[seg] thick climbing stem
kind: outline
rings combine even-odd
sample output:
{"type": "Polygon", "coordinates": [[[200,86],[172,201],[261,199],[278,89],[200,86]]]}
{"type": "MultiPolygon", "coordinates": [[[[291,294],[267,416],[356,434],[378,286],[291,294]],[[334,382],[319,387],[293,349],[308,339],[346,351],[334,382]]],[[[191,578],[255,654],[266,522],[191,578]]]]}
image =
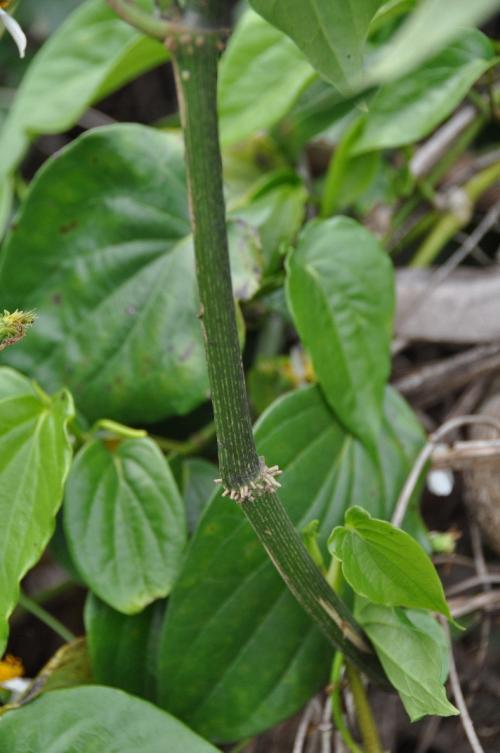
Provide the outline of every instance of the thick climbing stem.
{"type": "Polygon", "coordinates": [[[167,43],[173,55],[177,88],[185,141],[189,191],[196,259],[198,285],[201,305],[199,314],[205,338],[207,361],[217,435],[220,470],[225,487],[232,489],[243,486],[259,476],[260,465],[253,437],[240,352],[230,274],[222,180],[222,168],[219,148],[216,106],[218,50],[216,37],[204,34],[203,22],[193,14],[191,32],[187,31],[187,23],[183,23],[184,31],[182,35],[169,37],[167,43]]]}
{"type": "MultiPolygon", "coordinates": [[[[225,15],[229,7],[229,0],[185,0],[183,17],[170,27],[165,43],[172,54],[185,143],[188,183],[200,302],[200,320],[203,328],[222,480],[227,492],[241,504],[242,509],[274,564],[292,593],[315,621],[333,645],[375,681],[385,684],[386,679],[379,663],[343,602],[336,596],[310,557],[278,497],[275,492],[277,469],[268,468],[258,456],[253,436],[238,338],[230,272],[217,119],[217,70],[219,53],[223,43],[225,15]]],[[[122,5],[127,0],[107,0],[113,5],[122,5]]]]}
{"type": "MultiPolygon", "coordinates": [[[[186,149],[186,157],[200,301],[200,315],[205,337],[207,359],[217,435],[222,480],[227,490],[245,490],[263,479],[263,468],[254,443],[237,332],[228,252],[216,105],[218,50],[221,42],[204,32],[217,24],[221,3],[192,2],[184,22],[182,36],[173,36],[166,40],[173,57],[186,149]],[[188,31],[188,19],[192,25],[188,31]]],[[[374,679],[384,681],[383,672],[347,609],[330,588],[309,555],[276,494],[265,488],[241,504],[243,511],[288,587],[334,645],[374,679]]]]}

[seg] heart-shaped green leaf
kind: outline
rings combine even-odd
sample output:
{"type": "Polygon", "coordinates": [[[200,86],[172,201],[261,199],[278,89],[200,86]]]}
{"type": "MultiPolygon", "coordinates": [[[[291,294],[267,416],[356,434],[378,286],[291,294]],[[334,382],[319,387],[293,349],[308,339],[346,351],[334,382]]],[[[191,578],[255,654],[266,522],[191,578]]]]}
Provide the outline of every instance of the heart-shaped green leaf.
{"type": "Polygon", "coordinates": [[[217,753],[216,749],[167,713],[148,703],[118,690],[96,686],[88,686],[77,688],[51,691],[22,708],[10,712],[0,719],[1,750],[11,753],[25,753],[32,751],[38,753],[135,753],[164,753],[217,753]]]}
{"type": "Polygon", "coordinates": [[[363,55],[370,22],[385,0],[350,0],[346,2],[335,0],[251,0],[251,5],[268,21],[289,35],[306,56],[318,72],[344,94],[349,92],[360,83],[364,69],[363,55]]]}
{"type": "Polygon", "coordinates": [[[54,529],[56,514],[62,499],[64,485],[72,454],[66,426],[73,414],[73,402],[70,394],[64,390],[51,397],[45,394],[29,380],[11,369],[0,367],[0,518],[2,522],[0,526],[0,656],[4,650],[8,632],[7,621],[18,600],[20,580],[42,555],[54,529]]]}
{"type": "Polygon", "coordinates": [[[315,370],[328,402],[344,425],[361,439],[375,454],[382,415],[384,389],[390,370],[390,340],[394,305],[393,270],[389,258],[371,233],[352,219],[342,217],[324,221],[318,220],[308,223],[288,261],[287,294],[294,319],[302,341],[311,354],[315,370]]]}
{"type": "Polygon", "coordinates": [[[77,455],[68,480],[64,506],[64,526],[73,560],[84,582],[109,605],[122,612],[132,614],[140,611],[151,602],[169,593],[178,571],[186,540],[186,526],[183,504],[167,462],[154,442],[147,437],[121,441],[117,447],[108,447],[99,440],[88,442],[77,455]]]}
{"type": "Polygon", "coordinates": [[[493,45],[487,37],[477,30],[464,30],[457,40],[412,73],[396,81],[382,86],[369,103],[368,111],[360,134],[352,149],[353,155],[377,149],[391,148],[416,142],[428,135],[432,130],[450,115],[467,93],[476,80],[495,62],[493,45]]]}
{"type": "MultiPolygon", "coordinates": [[[[143,126],[119,125],[91,131],[73,142],[38,173],[4,247],[0,267],[0,299],[6,308],[15,309],[19,302],[38,311],[37,326],[27,339],[2,355],[4,361],[37,378],[44,388],[54,389],[67,384],[72,390],[79,409],[91,419],[109,417],[129,423],[151,422],[173,413],[184,413],[208,398],[208,382],[200,323],[182,147],[179,138],[143,126]]],[[[258,287],[260,276],[258,245],[250,228],[234,222],[231,235],[234,242],[231,251],[235,290],[243,297],[251,296],[258,287]]]]}
{"type": "Polygon", "coordinates": [[[329,551],[342,562],[342,573],[355,592],[376,604],[433,610],[451,617],[440,579],[430,559],[422,547],[409,534],[386,521],[375,519],[363,508],[355,506],[346,511],[344,526],[335,527],[328,540],[329,551]]]}
{"type": "Polygon", "coordinates": [[[242,17],[229,41],[228,47],[221,60],[219,84],[219,112],[222,143],[228,145],[237,142],[271,126],[284,116],[300,93],[316,74],[301,52],[287,36],[249,9],[242,17]]]}
{"type": "Polygon", "coordinates": [[[398,692],[411,720],[415,721],[426,715],[452,716],[459,712],[447,699],[443,685],[448,674],[448,657],[449,647],[442,629],[430,614],[421,611],[390,608],[372,604],[363,599],[356,598],[355,616],[368,635],[389,679],[398,692]]]}
{"type": "Polygon", "coordinates": [[[168,56],[165,48],[160,42],[144,36],[116,16],[103,0],[87,0],[76,9],[42,47],[31,64],[20,86],[0,134],[0,185],[10,172],[14,170],[23,156],[31,140],[40,134],[60,133],[72,127],[91,104],[103,98],[139,74],[166,60],[168,56]]]}

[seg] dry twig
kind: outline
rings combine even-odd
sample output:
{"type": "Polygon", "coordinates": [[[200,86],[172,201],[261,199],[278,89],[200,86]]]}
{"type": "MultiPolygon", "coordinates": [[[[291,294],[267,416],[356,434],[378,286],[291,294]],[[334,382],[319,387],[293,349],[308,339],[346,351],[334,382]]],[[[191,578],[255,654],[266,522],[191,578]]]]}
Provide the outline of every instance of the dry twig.
{"type": "Polygon", "coordinates": [[[314,697],[307,705],[301,718],[297,731],[292,752],[293,753],[303,753],[308,734],[312,723],[316,720],[320,719],[322,710],[318,698],[314,697]]]}
{"type": "Polygon", "coordinates": [[[457,706],[460,712],[460,719],[466,736],[472,749],[473,753],[485,753],[477,735],[465,701],[460,683],[451,645],[449,628],[446,619],[440,619],[441,623],[447,635],[450,644],[449,673],[450,683],[453,695],[457,706]]]}
{"type": "Polygon", "coordinates": [[[432,455],[435,448],[444,438],[450,432],[465,425],[478,424],[486,424],[496,429],[500,437],[500,420],[491,416],[476,414],[478,415],[466,415],[454,418],[446,422],[429,437],[428,441],[419,454],[402,490],[393,515],[392,522],[397,527],[401,526],[403,520],[412,495],[424,469],[432,455]]]}

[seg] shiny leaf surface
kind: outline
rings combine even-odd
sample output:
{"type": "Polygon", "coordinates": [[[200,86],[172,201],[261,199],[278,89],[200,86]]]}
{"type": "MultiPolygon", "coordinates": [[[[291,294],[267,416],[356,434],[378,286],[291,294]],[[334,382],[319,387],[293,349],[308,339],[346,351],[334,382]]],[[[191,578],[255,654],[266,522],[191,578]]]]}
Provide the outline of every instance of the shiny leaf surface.
{"type": "Polygon", "coordinates": [[[440,579],[429,557],[420,545],[409,534],[386,521],[372,518],[367,511],[355,505],[346,512],[344,525],[334,528],[328,540],[329,551],[342,562],[342,571],[345,578],[354,591],[374,603],[386,606],[399,606],[432,610],[450,616],[440,579]]]}
{"type": "Polygon", "coordinates": [[[18,600],[20,580],[39,559],[54,530],[56,514],[62,499],[64,482],[69,468],[72,452],[66,429],[68,421],[73,415],[73,403],[70,394],[64,390],[51,397],[46,395],[29,380],[9,368],[0,368],[0,517],[2,521],[0,529],[0,656],[4,650],[8,632],[7,621],[18,600]]]}
{"type": "Polygon", "coordinates": [[[91,441],[80,450],[73,464],[67,485],[64,507],[64,527],[74,563],[84,582],[109,605],[126,614],[137,613],[154,600],[168,594],[178,572],[186,540],[186,528],[183,503],[174,481],[168,464],[155,443],[148,438],[126,439],[115,447],[109,447],[99,440],[91,441]]]}
{"type": "Polygon", "coordinates": [[[118,690],[96,686],[52,691],[20,709],[10,712],[0,720],[0,750],[4,753],[26,753],[32,751],[47,753],[130,753],[158,753],[167,749],[169,753],[216,753],[216,749],[175,719],[151,704],[118,690]]]}
{"type": "Polygon", "coordinates": [[[343,424],[375,451],[381,420],[384,389],[390,370],[390,341],[394,303],[393,272],[390,260],[373,235],[352,219],[340,217],[330,220],[309,222],[301,234],[297,248],[290,255],[287,266],[287,294],[294,320],[302,341],[311,354],[315,370],[329,403],[343,424]]]}

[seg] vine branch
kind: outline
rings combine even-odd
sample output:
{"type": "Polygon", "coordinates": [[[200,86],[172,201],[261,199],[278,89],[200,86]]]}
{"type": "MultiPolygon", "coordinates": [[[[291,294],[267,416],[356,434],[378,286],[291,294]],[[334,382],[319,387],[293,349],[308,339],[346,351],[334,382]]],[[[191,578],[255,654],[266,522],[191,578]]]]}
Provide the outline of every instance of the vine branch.
{"type": "Polygon", "coordinates": [[[173,25],[168,21],[157,16],[154,16],[144,11],[140,8],[131,0],[107,0],[108,4],[120,18],[139,31],[160,41],[164,41],[172,31],[173,25]]]}
{"type": "MultiPolygon", "coordinates": [[[[165,43],[172,56],[185,145],[189,198],[194,240],[200,308],[199,316],[203,331],[217,439],[221,480],[229,496],[238,503],[286,585],[333,645],[377,683],[389,685],[380,664],[346,606],[332,590],[312,560],[275,491],[279,469],[267,466],[258,455],[254,440],[238,337],[230,271],[217,116],[217,73],[219,53],[223,46],[225,16],[230,7],[228,0],[185,0],[183,17],[178,26],[169,28],[165,43]]],[[[119,0],[107,0],[115,5],[119,0]]]]}

